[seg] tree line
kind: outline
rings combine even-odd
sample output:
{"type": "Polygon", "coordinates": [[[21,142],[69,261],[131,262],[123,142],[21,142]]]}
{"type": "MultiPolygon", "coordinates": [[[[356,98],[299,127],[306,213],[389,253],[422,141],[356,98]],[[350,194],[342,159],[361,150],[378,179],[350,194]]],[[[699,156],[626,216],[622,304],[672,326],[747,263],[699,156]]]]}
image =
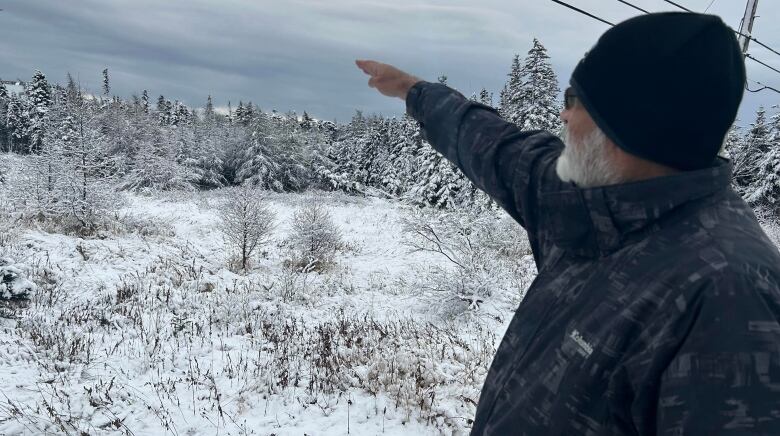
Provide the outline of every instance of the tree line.
{"type": "MultiPolygon", "coordinates": [[[[384,195],[406,199],[417,204],[441,207],[493,207],[489,199],[472,185],[461,172],[424,142],[418,123],[407,116],[391,118],[357,112],[349,122],[339,124],[289,112],[264,111],[252,102],[242,103],[224,113],[216,112],[210,95],[203,106],[197,109],[160,95],[153,101],[145,90],[127,100],[111,94],[109,71],[103,70],[103,86],[98,95],[83,89],[68,75],[64,85],[50,83],[42,72],[36,71],[22,93],[11,93],[0,85],[0,150],[31,156],[24,201],[43,214],[68,213],[84,224],[101,209],[89,207],[117,189],[143,192],[149,190],[208,189],[237,185],[248,185],[276,191],[295,192],[312,188],[384,195]]],[[[560,132],[560,88],[545,47],[536,39],[524,59],[515,54],[497,103],[493,103],[493,94],[484,88],[472,94],[470,99],[497,109],[501,116],[523,128],[560,132]]],[[[780,195],[780,119],[777,114],[768,121],[763,110],[745,134],[735,127],[727,139],[727,151],[735,162],[735,185],[753,205],[773,206],[780,195]]],[[[446,85],[446,75],[438,79],[446,85]]]]}

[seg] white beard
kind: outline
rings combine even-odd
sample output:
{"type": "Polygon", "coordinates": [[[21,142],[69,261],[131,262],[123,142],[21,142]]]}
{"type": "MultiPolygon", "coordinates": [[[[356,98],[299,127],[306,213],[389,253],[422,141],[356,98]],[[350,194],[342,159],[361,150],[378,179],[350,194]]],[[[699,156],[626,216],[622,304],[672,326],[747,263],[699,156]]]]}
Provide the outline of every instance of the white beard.
{"type": "Polygon", "coordinates": [[[563,135],[565,147],[556,164],[556,173],[563,182],[572,182],[582,188],[588,188],[623,183],[622,178],[609,159],[608,150],[608,138],[600,129],[596,128],[580,140],[573,138],[564,126],[563,135]]]}

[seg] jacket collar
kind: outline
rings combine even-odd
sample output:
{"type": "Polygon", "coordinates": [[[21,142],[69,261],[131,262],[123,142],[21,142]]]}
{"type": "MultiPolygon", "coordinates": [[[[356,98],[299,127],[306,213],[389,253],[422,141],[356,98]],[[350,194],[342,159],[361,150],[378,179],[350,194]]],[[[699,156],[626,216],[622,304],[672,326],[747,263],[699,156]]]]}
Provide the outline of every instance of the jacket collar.
{"type": "Polygon", "coordinates": [[[566,190],[542,193],[539,198],[541,229],[554,245],[580,256],[592,258],[608,255],[629,243],[645,230],[657,224],[659,220],[669,213],[692,201],[710,196],[730,187],[732,165],[727,159],[719,158],[714,166],[703,169],[631,183],[583,189],[570,184],[566,190]]]}

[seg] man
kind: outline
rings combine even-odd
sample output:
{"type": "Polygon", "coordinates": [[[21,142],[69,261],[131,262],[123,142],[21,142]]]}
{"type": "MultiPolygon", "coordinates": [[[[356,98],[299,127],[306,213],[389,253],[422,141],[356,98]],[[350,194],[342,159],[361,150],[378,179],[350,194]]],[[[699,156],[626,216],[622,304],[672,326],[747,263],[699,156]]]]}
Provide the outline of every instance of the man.
{"type": "Polygon", "coordinates": [[[358,66],[371,76],[368,84],[386,95],[405,99],[408,113],[419,121],[429,143],[455,164],[527,230],[539,273],[511,323],[492,363],[478,405],[471,434],[582,435],[780,435],[780,254],[763,233],[748,205],[730,188],[731,163],[716,156],[741,102],[745,80],[744,61],[733,33],[717,16],[667,13],[638,16],[607,31],[573,71],[561,116],[566,128],[564,143],[548,132],[524,132],[500,118],[492,108],[470,101],[445,85],[428,83],[386,64],[357,60],[358,66]]]}

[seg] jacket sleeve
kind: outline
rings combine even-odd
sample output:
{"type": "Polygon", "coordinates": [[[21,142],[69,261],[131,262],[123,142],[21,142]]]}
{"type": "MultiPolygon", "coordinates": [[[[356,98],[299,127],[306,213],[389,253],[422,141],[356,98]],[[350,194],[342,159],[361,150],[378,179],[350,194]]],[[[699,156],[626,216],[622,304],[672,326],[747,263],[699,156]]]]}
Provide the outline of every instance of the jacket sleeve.
{"type": "Polygon", "coordinates": [[[527,230],[532,241],[537,233],[538,221],[537,198],[541,191],[560,189],[562,183],[555,173],[555,161],[563,148],[562,142],[555,136],[547,132],[539,131],[521,132],[517,126],[501,118],[493,108],[467,99],[460,93],[444,85],[418,81],[408,93],[406,101],[408,114],[420,123],[424,138],[440,153],[454,164],[480,189],[484,191],[527,230]]]}

